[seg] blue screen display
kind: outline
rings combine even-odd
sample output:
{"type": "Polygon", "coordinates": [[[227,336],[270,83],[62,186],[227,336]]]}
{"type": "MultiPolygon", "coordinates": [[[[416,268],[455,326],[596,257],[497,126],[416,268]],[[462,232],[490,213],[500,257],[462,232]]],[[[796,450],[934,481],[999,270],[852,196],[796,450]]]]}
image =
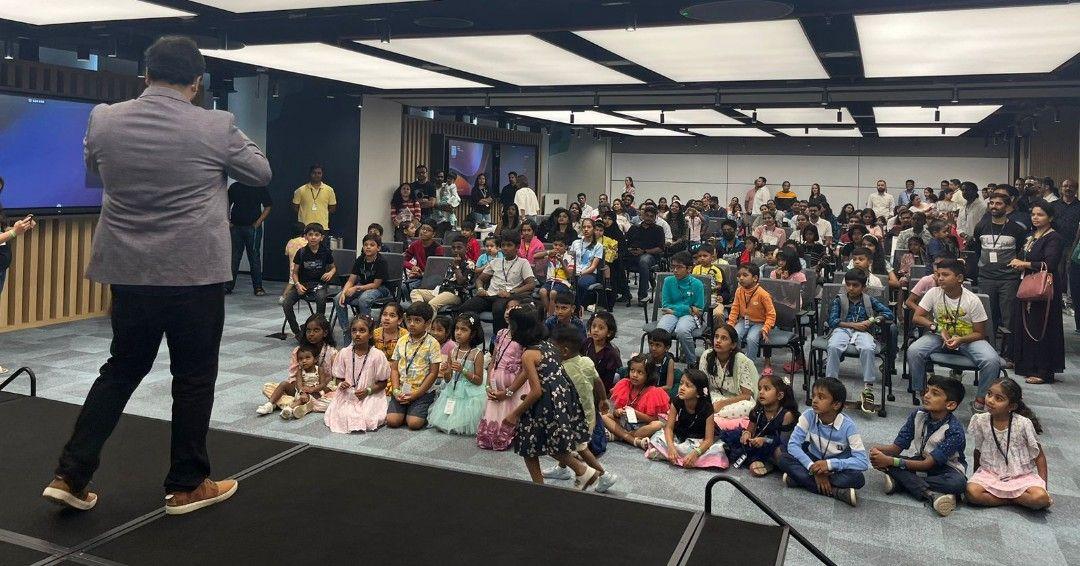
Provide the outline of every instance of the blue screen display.
{"type": "Polygon", "coordinates": [[[471,195],[472,187],[476,185],[477,176],[484,173],[487,177],[489,187],[493,184],[491,177],[493,164],[492,147],[488,143],[455,139],[449,139],[448,144],[448,166],[450,170],[458,174],[457,183],[458,194],[463,197],[471,195]]]}
{"type": "Polygon", "coordinates": [[[100,178],[86,169],[83,156],[83,142],[90,113],[95,104],[11,95],[0,95],[0,177],[4,177],[5,185],[0,200],[6,209],[47,209],[58,212],[68,208],[94,208],[102,206],[102,184],[100,178]]]}

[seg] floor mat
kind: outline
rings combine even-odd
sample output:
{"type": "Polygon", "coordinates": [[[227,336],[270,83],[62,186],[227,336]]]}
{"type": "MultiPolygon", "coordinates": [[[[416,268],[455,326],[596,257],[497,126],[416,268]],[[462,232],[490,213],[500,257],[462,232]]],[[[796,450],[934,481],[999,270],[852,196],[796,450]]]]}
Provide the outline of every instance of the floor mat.
{"type": "Polygon", "coordinates": [[[753,523],[724,517],[706,516],[704,524],[695,545],[690,551],[686,564],[690,566],[726,566],[782,564],[787,545],[788,537],[783,527],[753,523]]]}
{"type": "Polygon", "coordinates": [[[50,555],[39,551],[0,541],[0,566],[23,566],[32,564],[50,556],[50,555]]]}
{"type": "MultiPolygon", "coordinates": [[[[46,502],[39,494],[52,477],[60,452],[69,436],[81,407],[47,399],[27,397],[4,403],[0,408],[0,482],[4,486],[0,516],[0,528],[70,547],[79,544],[140,516],[162,508],[164,495],[162,483],[169,466],[170,422],[128,415],[123,416],[103,452],[102,463],[91,486],[101,499],[94,510],[84,513],[61,509],[46,502]]],[[[215,478],[234,474],[295,446],[291,443],[211,429],[207,439],[215,478]]]]}
{"type": "Polygon", "coordinates": [[[366,564],[515,565],[588,564],[592,565],[667,564],[692,518],[691,512],[562,489],[315,448],[309,448],[244,480],[237,494],[228,502],[192,514],[160,519],[92,549],[88,553],[125,564],[185,565],[192,564],[330,564],[361,561],[366,564]],[[604,533],[627,533],[625,537],[606,543],[604,533]],[[294,544],[298,536],[307,537],[301,545],[294,544]]]}

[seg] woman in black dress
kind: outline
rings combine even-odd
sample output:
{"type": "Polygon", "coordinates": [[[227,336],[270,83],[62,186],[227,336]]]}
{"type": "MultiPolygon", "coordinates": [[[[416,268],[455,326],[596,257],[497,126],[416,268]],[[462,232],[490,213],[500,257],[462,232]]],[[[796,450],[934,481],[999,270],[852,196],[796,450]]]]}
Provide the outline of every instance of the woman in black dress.
{"type": "Polygon", "coordinates": [[[1045,302],[1014,302],[1012,320],[1013,353],[1016,373],[1025,376],[1028,384],[1053,383],[1056,373],[1065,369],[1062,306],[1062,293],[1064,289],[1064,279],[1060,271],[1060,264],[1066,239],[1051,227],[1055,209],[1041,198],[1031,205],[1031,218],[1033,233],[1027,240],[1022,250],[1021,257],[1011,261],[1009,266],[1021,271],[1024,276],[1035,273],[1044,268],[1054,276],[1054,295],[1048,306],[1045,302]]]}

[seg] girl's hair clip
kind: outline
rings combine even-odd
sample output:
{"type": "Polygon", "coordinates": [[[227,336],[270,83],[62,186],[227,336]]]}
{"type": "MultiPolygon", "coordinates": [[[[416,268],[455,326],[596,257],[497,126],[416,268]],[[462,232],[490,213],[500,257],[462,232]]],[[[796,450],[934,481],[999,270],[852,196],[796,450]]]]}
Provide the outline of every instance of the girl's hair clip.
{"type": "Polygon", "coordinates": [[[791,382],[790,378],[786,375],[785,375],[781,377],[782,382],[786,385],[791,386],[791,382]]]}
{"type": "Polygon", "coordinates": [[[704,387],[703,389],[702,387],[702,395],[705,396],[709,395],[708,387],[704,387]]]}

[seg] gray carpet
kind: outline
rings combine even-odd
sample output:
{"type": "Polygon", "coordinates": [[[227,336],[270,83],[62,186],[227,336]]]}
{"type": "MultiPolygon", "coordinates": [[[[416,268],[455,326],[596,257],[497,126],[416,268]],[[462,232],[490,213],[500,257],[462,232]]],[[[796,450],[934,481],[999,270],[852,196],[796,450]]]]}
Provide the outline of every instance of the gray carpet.
{"type": "MultiPolygon", "coordinates": [[[[1066,321],[1068,369],[1060,382],[1052,386],[1025,386],[1025,397],[1047,428],[1041,439],[1047,452],[1054,509],[1040,515],[1013,508],[985,509],[961,507],[948,518],[940,519],[928,508],[904,495],[886,496],[881,492],[881,474],[871,471],[858,508],[781,486],[777,475],[758,480],[739,470],[733,473],[840,564],[869,563],[920,564],[945,561],[950,564],[1080,564],[1080,443],[1068,441],[1080,424],[1080,337],[1074,333],[1071,318],[1066,321]]],[[[282,314],[275,295],[281,286],[269,285],[266,297],[253,297],[247,280],[238,282],[237,293],[227,298],[227,318],[212,426],[390,458],[500,476],[528,478],[519,456],[478,450],[472,438],[450,436],[431,430],[412,432],[384,429],[371,434],[333,435],[316,415],[288,423],[276,417],[257,418],[253,410],[265,400],[260,393],[262,383],[283,379],[292,344],[264,337],[280,329],[282,314]]],[[[0,334],[0,364],[13,368],[26,365],[37,371],[40,396],[81,404],[107,354],[112,332],[106,318],[0,334]]],[[[621,478],[612,491],[612,496],[700,510],[705,482],[713,475],[706,471],[687,471],[644,459],[640,450],[614,444],[601,461],[621,478]]],[[[126,408],[129,413],[169,419],[171,403],[168,353],[163,345],[160,357],[126,408]]],[[[853,413],[867,444],[891,442],[910,409],[901,385],[887,419],[853,413]]],[[[617,342],[625,359],[638,350],[642,310],[619,306],[615,313],[620,326],[617,342]]],[[[731,489],[720,487],[715,496],[719,514],[766,523],[769,519],[731,489]]],[[[814,564],[814,559],[792,540],[788,564],[814,564]]],[[[857,361],[846,361],[841,376],[852,391],[858,386],[857,361]]],[[[28,392],[25,382],[9,385],[9,391],[28,392]]],[[[971,412],[964,406],[957,415],[966,424],[971,412]]],[[[974,394],[970,376],[965,376],[969,397],[974,394]]],[[[788,359],[779,351],[774,363],[778,366],[788,359]]]]}

